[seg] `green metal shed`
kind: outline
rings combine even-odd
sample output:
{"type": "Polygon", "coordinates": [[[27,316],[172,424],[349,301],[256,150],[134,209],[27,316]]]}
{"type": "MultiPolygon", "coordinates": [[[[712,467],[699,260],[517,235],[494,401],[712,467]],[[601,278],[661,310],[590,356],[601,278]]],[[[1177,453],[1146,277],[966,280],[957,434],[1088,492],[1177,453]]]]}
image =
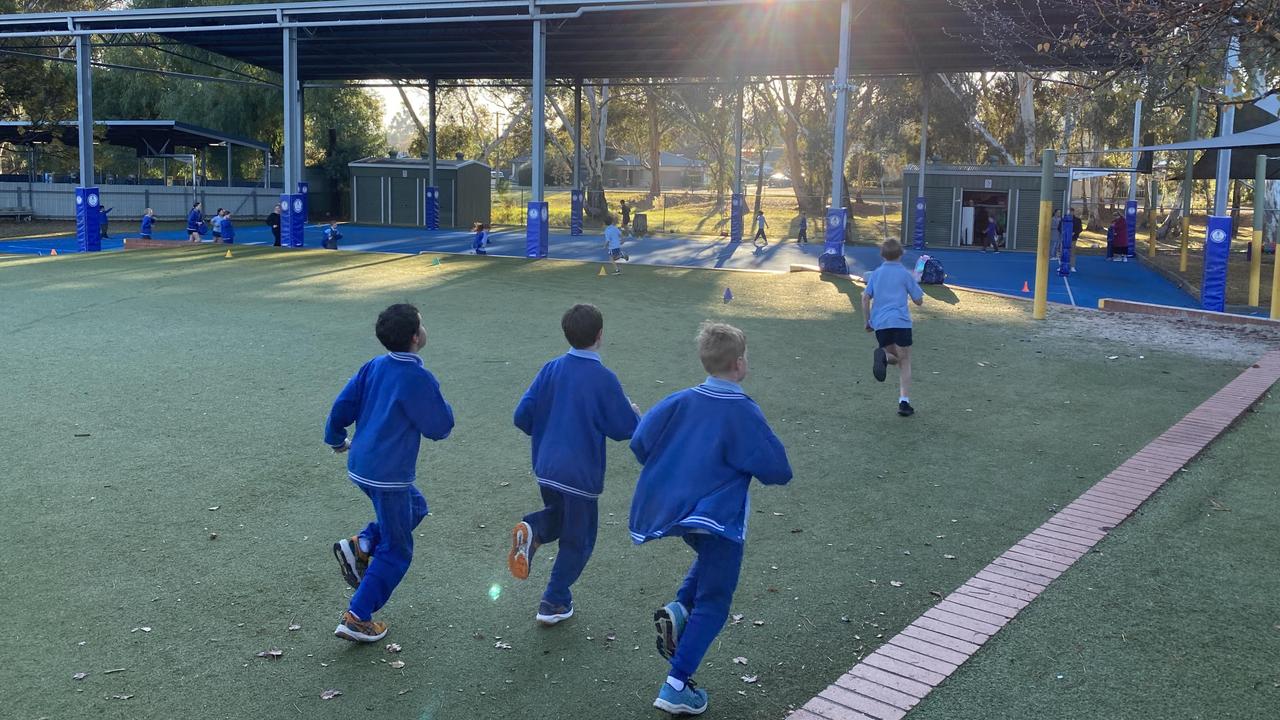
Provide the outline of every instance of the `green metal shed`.
{"type": "MultiPolygon", "coordinates": [[[[993,216],[1003,232],[1006,249],[1035,250],[1039,220],[1040,166],[958,165],[926,165],[925,173],[926,222],[925,241],[931,247],[983,245],[981,234],[986,219],[993,216]]],[[[902,242],[909,247],[913,236],[915,199],[918,188],[918,168],[908,168],[903,175],[902,242]]],[[[1056,168],[1053,192],[1054,209],[1063,209],[1067,200],[1068,172],[1067,168],[1056,168]]]]}
{"type": "MultiPolygon", "coordinates": [[[[350,162],[352,189],[352,221],[359,224],[421,227],[425,225],[425,192],[429,182],[430,164],[427,159],[376,157],[350,162]]],[[[491,175],[489,166],[477,161],[440,161],[436,165],[436,183],[440,190],[440,228],[468,228],[476,221],[489,222],[491,215],[491,175]]]]}

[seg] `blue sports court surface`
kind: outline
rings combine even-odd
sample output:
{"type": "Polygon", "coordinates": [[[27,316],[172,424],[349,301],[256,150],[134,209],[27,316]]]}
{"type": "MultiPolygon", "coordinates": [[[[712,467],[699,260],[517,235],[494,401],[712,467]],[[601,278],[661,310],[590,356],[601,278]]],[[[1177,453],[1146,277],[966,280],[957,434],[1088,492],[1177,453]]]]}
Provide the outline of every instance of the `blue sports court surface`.
{"type": "MultiPolygon", "coordinates": [[[[823,244],[772,243],[758,256],[749,242],[732,243],[725,239],[659,236],[627,241],[624,247],[634,264],[786,272],[792,264],[816,265],[823,244]]],[[[1077,270],[1067,281],[1056,274],[1056,262],[1051,262],[1049,301],[1095,309],[1099,298],[1111,298],[1185,307],[1198,307],[1197,300],[1140,262],[1112,263],[1099,256],[1078,257],[1077,270]]],[[[928,252],[944,264],[950,285],[1028,297],[1033,293],[1022,291],[1024,281],[1032,291],[1035,281],[1035,255],[1025,252],[984,253],[971,250],[939,249],[928,252]]],[[[423,253],[470,253],[473,234],[464,230],[428,231],[424,229],[340,224],[343,237],[339,246],[345,251],[411,254],[423,253]]],[[[550,258],[595,262],[607,261],[600,235],[572,237],[566,232],[551,234],[550,258]]],[[[54,248],[61,254],[78,252],[74,236],[0,242],[0,253],[48,254],[54,248]]],[[[488,255],[524,258],[525,241],[523,228],[493,231],[488,255]]],[[[870,246],[847,246],[845,252],[852,273],[862,275],[879,265],[878,249],[870,246]]],[[[257,224],[237,227],[237,244],[272,244],[269,228],[257,224]]],[[[305,245],[309,248],[321,248],[322,225],[307,227],[305,245]]],[[[124,234],[116,234],[103,242],[103,250],[122,250],[124,234]]],[[[155,239],[185,240],[184,231],[155,232],[155,239]]],[[[909,250],[904,259],[911,266],[919,254],[909,250]]]]}

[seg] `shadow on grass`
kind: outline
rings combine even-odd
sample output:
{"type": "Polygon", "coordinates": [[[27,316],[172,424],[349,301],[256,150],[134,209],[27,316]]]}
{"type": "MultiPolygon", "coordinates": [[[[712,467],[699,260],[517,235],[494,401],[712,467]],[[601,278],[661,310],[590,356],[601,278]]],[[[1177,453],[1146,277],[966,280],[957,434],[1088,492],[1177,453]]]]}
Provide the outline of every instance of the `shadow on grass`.
{"type": "Polygon", "coordinates": [[[926,295],[933,299],[939,300],[950,305],[958,305],[960,301],[959,297],[948,287],[944,285],[931,285],[922,287],[926,295]]]}

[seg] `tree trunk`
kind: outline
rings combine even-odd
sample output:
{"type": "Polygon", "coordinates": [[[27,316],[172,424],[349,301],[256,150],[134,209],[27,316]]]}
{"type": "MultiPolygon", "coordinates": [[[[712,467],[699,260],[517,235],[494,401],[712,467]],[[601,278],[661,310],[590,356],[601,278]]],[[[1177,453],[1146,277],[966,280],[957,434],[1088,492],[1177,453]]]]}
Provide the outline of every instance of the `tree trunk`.
{"type": "Polygon", "coordinates": [[[763,136],[758,136],[758,164],[754,206],[755,212],[759,212],[761,208],[764,180],[764,168],[766,157],[766,151],[765,142],[763,136]]]}
{"type": "Polygon", "coordinates": [[[657,96],[652,87],[645,88],[648,123],[649,158],[651,173],[649,196],[650,200],[656,200],[661,194],[661,135],[659,131],[657,96]]]}
{"type": "Polygon", "coordinates": [[[1024,137],[1023,165],[1036,165],[1036,119],[1034,105],[1034,82],[1030,75],[1025,73],[1015,73],[1017,83],[1020,103],[1020,123],[1024,137]]]}
{"type": "Polygon", "coordinates": [[[587,215],[595,219],[603,219],[608,211],[603,178],[604,170],[603,166],[606,159],[606,146],[605,141],[607,129],[609,89],[607,80],[601,85],[598,99],[595,85],[584,85],[584,95],[588,103],[590,129],[587,159],[588,181],[584,209],[587,215]]]}

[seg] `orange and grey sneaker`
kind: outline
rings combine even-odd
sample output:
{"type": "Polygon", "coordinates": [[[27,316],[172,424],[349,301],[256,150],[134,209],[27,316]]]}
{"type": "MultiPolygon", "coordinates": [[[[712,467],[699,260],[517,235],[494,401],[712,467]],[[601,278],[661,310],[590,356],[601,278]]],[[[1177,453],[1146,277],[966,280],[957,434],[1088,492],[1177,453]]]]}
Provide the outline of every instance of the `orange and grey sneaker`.
{"type": "Polygon", "coordinates": [[[386,624],[381,622],[372,620],[366,621],[361,620],[348,610],[344,612],[334,633],[336,637],[354,642],[363,642],[367,643],[379,641],[387,634],[388,630],[386,624]]]}
{"type": "Polygon", "coordinates": [[[525,521],[518,522],[512,532],[512,544],[508,556],[508,566],[513,577],[523,580],[529,578],[532,557],[538,546],[531,526],[525,521]]]}
{"type": "Polygon", "coordinates": [[[339,564],[342,575],[346,583],[353,589],[358,588],[372,556],[360,549],[358,538],[354,536],[334,543],[333,548],[333,553],[339,564]]]}

